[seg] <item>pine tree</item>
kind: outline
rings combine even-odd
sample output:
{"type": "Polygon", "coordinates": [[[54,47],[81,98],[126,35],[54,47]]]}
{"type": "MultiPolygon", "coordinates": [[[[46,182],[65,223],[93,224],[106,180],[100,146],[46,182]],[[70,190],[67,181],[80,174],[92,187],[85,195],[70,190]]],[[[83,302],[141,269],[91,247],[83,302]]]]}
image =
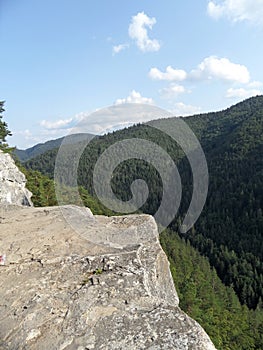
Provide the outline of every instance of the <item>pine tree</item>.
{"type": "Polygon", "coordinates": [[[12,149],[8,147],[8,145],[6,142],[6,137],[12,135],[10,131],[8,129],[6,122],[2,121],[3,116],[2,115],[3,112],[5,111],[4,106],[4,101],[0,101],[0,150],[4,151],[5,152],[10,152],[12,149]]]}

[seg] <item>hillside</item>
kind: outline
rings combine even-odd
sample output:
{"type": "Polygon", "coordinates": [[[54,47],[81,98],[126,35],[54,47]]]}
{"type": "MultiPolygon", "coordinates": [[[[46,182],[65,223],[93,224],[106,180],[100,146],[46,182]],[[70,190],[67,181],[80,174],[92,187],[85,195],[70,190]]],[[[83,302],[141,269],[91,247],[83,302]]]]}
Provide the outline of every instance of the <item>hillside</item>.
{"type": "MultiPolygon", "coordinates": [[[[263,220],[262,212],[263,204],[263,166],[262,161],[263,139],[263,95],[246,100],[224,111],[183,118],[198,137],[205,153],[209,170],[209,191],[206,204],[202,214],[192,230],[186,234],[181,236],[187,240],[203,254],[209,258],[210,263],[216,270],[222,280],[226,285],[233,286],[241,302],[255,309],[263,297],[262,281],[263,277],[263,255],[262,246],[263,220]]],[[[82,156],[79,167],[79,184],[88,190],[90,194],[94,195],[91,175],[96,161],[101,153],[110,145],[120,140],[131,138],[144,138],[160,145],[176,161],[183,185],[183,197],[177,219],[170,225],[174,231],[178,231],[178,225],[183,219],[189,205],[192,193],[192,181],[191,170],[188,162],[180,148],[166,135],[146,125],[138,125],[109,134],[92,141],[82,156]]],[[[150,189],[148,200],[141,210],[146,213],[154,214],[159,206],[162,195],[162,186],[160,178],[153,167],[144,161],[130,160],[125,162],[117,168],[112,179],[112,186],[121,200],[129,200],[131,195],[130,185],[138,176],[146,181],[150,189]]],[[[55,159],[57,150],[54,149],[25,163],[26,167],[38,170],[52,177],[54,170],[55,159]]],[[[167,128],[173,128],[174,118],[161,120],[167,128]]]]}
{"type": "MultiPolygon", "coordinates": [[[[60,146],[64,139],[64,137],[61,137],[61,138],[50,140],[44,143],[40,143],[29,148],[24,150],[19,149],[15,149],[14,153],[22,163],[30,159],[38,156],[50,150],[60,147],[60,146]]],[[[71,141],[73,144],[82,141],[83,139],[90,138],[94,137],[94,135],[88,134],[84,134],[78,133],[80,134],[76,134],[72,135],[71,141]]]]}

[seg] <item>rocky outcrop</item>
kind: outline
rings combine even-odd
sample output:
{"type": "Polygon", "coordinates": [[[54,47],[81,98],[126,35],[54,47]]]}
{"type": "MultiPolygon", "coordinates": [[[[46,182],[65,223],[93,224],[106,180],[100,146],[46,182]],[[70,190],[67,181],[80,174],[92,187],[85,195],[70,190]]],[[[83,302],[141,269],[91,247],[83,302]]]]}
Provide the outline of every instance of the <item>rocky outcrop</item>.
{"type": "Polygon", "coordinates": [[[31,198],[32,194],[26,189],[26,179],[23,173],[20,172],[11,156],[9,154],[3,153],[0,149],[0,204],[4,204],[11,205],[9,204],[17,205],[32,206],[31,198]]]}
{"type": "Polygon", "coordinates": [[[135,215],[120,217],[93,216],[87,209],[71,206],[61,208],[56,207],[45,208],[2,207],[0,214],[0,254],[6,254],[6,264],[0,267],[0,329],[1,349],[53,350],[123,349],[127,350],[142,349],[215,350],[214,346],[200,325],[185,314],[178,306],[179,301],[170,273],[168,261],[159,243],[157,227],[153,218],[147,215],[135,215]],[[82,221],[83,231],[80,235],[64,218],[62,211],[70,212],[72,220],[77,222],[79,213],[85,211],[87,218],[86,223],[82,221]]]}

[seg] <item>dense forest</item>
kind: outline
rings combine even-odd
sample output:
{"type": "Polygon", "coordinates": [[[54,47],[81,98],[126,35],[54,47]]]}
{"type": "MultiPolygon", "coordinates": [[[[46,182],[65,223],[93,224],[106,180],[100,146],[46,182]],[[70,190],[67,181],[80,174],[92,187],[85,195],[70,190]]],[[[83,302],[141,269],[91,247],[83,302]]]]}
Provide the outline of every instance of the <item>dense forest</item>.
{"type": "MultiPolygon", "coordinates": [[[[222,112],[208,113],[183,119],[196,134],[202,146],[207,160],[209,172],[209,187],[207,200],[203,212],[191,230],[184,234],[180,233],[179,227],[184,218],[190,203],[193,189],[193,180],[190,166],[187,158],[180,148],[169,136],[145,124],[133,126],[92,140],[81,156],[78,171],[78,184],[90,197],[95,198],[92,175],[97,159],[109,146],[121,140],[135,138],[140,138],[154,142],[167,152],[176,163],[181,177],[183,192],[182,200],[178,214],[167,232],[162,234],[162,242],[170,260],[174,278],[181,297],[181,306],[204,326],[219,349],[263,349],[262,303],[263,293],[263,250],[262,245],[263,223],[263,166],[262,162],[263,146],[263,95],[246,100],[222,112]],[[216,278],[217,274],[227,287],[223,287],[216,278]],[[203,257],[198,254],[192,247],[196,248],[203,257]]],[[[153,215],[159,207],[162,197],[162,181],[154,166],[142,160],[130,159],[116,168],[111,180],[112,187],[118,198],[124,201],[131,199],[130,186],[135,179],[144,179],[149,186],[149,198],[140,210],[153,215]]],[[[55,162],[58,149],[53,149],[30,160],[24,164],[27,169],[39,171],[53,179],[55,162]]],[[[161,120],[166,128],[174,128],[175,118],[161,120]]]]}
{"type": "Polygon", "coordinates": [[[263,343],[263,313],[260,304],[256,310],[249,310],[246,305],[241,305],[233,289],[224,285],[219,278],[214,268],[211,267],[207,259],[202,256],[191,246],[189,242],[181,238],[173,231],[167,230],[161,234],[161,241],[163,248],[168,256],[170,261],[170,268],[180,300],[180,307],[203,326],[218,350],[235,350],[262,349],[263,343]]]}

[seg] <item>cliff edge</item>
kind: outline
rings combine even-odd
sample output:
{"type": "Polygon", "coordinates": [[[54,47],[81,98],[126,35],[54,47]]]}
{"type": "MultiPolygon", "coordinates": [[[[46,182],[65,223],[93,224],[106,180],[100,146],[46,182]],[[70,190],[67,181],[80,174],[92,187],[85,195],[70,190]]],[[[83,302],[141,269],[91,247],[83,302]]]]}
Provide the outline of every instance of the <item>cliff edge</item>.
{"type": "Polygon", "coordinates": [[[142,349],[215,350],[213,344],[200,325],[185,314],[178,306],[179,301],[170,272],[168,260],[159,243],[157,227],[153,217],[146,215],[135,215],[116,217],[93,216],[89,210],[73,206],[41,208],[10,206],[1,206],[0,211],[0,254],[6,254],[5,265],[0,266],[0,349],[54,350],[123,349],[129,350],[142,349]],[[79,214],[85,212],[87,219],[82,222],[84,234],[78,234],[64,218],[63,211],[70,213],[72,220],[78,221],[79,214]]]}

